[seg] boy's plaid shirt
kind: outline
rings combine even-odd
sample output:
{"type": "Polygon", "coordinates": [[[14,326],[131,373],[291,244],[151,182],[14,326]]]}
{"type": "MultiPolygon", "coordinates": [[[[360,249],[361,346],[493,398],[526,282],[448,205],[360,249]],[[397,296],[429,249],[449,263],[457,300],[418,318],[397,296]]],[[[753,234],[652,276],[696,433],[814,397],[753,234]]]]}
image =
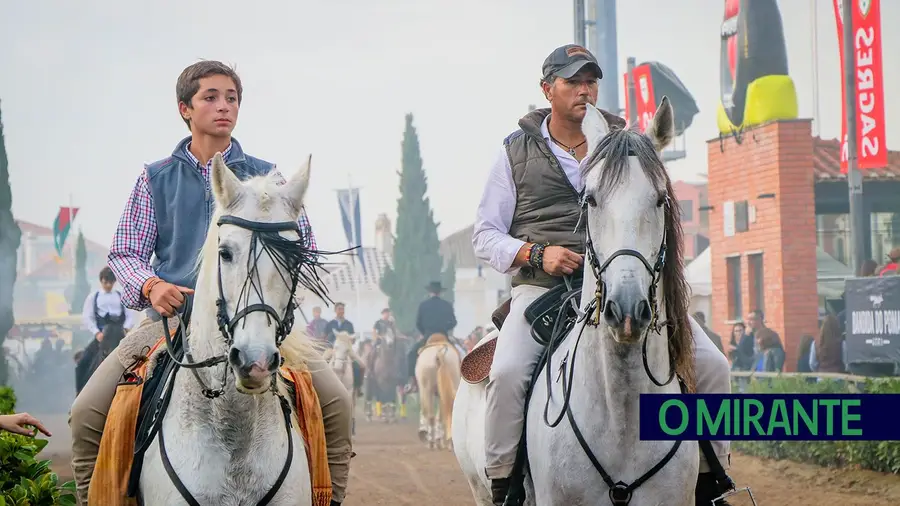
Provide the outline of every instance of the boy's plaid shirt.
{"type": "MultiPolygon", "coordinates": [[[[150,307],[149,301],[143,297],[141,290],[146,281],[155,276],[150,261],[156,245],[157,235],[157,225],[153,200],[149,185],[146,169],[144,169],[138,178],[120,219],[111,245],[108,261],[110,267],[123,286],[122,303],[133,310],[142,310],[150,307]]],[[[209,191],[212,159],[204,166],[190,151],[190,142],[185,148],[186,155],[198,168],[209,191]]],[[[308,237],[312,249],[316,250],[316,242],[304,207],[298,221],[301,234],[308,237]]],[[[231,151],[231,144],[222,154],[226,161],[231,151]]],[[[274,167],[273,172],[281,176],[274,167]]]]}

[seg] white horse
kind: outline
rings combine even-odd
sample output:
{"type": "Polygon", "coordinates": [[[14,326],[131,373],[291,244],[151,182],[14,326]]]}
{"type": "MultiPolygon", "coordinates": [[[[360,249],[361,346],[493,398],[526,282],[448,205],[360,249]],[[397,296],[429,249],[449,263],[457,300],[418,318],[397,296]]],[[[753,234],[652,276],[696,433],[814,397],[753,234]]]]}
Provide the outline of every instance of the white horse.
{"type": "Polygon", "coordinates": [[[354,345],[355,337],[344,331],[335,332],[335,342],[332,348],[326,349],[323,354],[323,358],[329,365],[351,395],[352,431],[355,434],[355,424],[356,402],[357,396],[354,390],[354,377],[352,363],[355,362],[363,366],[365,365],[354,349],[354,345]]]}
{"type": "Polygon", "coordinates": [[[200,258],[198,279],[183,362],[196,363],[217,357],[221,361],[207,368],[180,369],[174,379],[174,390],[159,433],[145,452],[139,488],[145,505],[183,505],[189,503],[174,483],[178,480],[190,496],[199,504],[256,504],[272,491],[271,505],[310,505],[312,501],[310,474],[305,445],[298,431],[296,417],[284,414],[286,392],[280,381],[275,381],[283,356],[286,366],[302,368],[308,340],[286,335],[293,318],[293,295],[298,279],[312,260],[307,249],[301,246],[296,225],[309,179],[309,162],[281,187],[274,177],[258,177],[242,183],[216,154],[210,179],[216,207],[200,258]],[[220,331],[217,315],[219,303],[225,312],[226,332],[220,331]],[[163,458],[171,464],[168,472],[163,458]]]}
{"type": "MultiPolygon", "coordinates": [[[[684,441],[664,467],[635,488],[611,490],[617,481],[632,484],[665,458],[675,443],[668,441],[642,441],[639,436],[639,395],[643,393],[679,393],[679,381],[669,381],[676,371],[688,385],[693,385],[691,328],[687,314],[688,299],[681,256],[681,233],[674,196],[659,152],[670,143],[674,132],[673,110],[665,97],[645,135],[629,130],[611,130],[605,118],[589,104],[582,128],[588,143],[588,157],[581,163],[585,186],[587,248],[580,308],[588,319],[578,323],[552,355],[548,366],[539,373],[526,414],[526,443],[529,471],[525,484],[528,505],[610,505],[612,495],[624,500],[630,494],[630,505],[693,506],[699,466],[698,443],[684,441]],[[586,441],[587,450],[580,445],[569,420],[555,426],[566,417],[564,385],[571,393],[568,403],[574,423],[586,441]],[[604,480],[589,460],[589,451],[612,480],[604,480]],[[655,270],[663,245],[668,249],[660,273],[655,270]],[[669,318],[673,326],[653,327],[669,318]],[[642,360],[642,346],[646,346],[646,366],[642,360]],[[553,396],[548,399],[548,372],[553,396]],[[656,302],[654,293],[662,294],[661,305],[656,302]],[[545,403],[550,406],[545,423],[545,403]],[[598,278],[603,278],[598,293],[598,278]]],[[[485,382],[477,384],[461,383],[454,408],[454,443],[456,455],[479,506],[491,506],[490,482],[485,475],[485,382]]],[[[480,346],[498,334],[496,330],[483,339],[480,346]]]]}

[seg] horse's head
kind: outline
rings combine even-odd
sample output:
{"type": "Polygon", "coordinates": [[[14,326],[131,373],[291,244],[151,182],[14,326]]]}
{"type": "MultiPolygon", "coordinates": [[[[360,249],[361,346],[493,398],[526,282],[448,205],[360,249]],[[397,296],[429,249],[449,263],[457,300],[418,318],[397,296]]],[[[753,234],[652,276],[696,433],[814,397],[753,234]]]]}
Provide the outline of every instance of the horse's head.
{"type": "Polygon", "coordinates": [[[103,339],[99,344],[100,348],[105,356],[106,355],[117,347],[120,342],[125,335],[125,331],[122,323],[114,322],[110,322],[103,326],[103,339]]]}
{"type": "Polygon", "coordinates": [[[316,266],[316,256],[305,237],[300,237],[298,222],[309,180],[309,162],[280,187],[278,176],[256,177],[242,183],[226,165],[221,155],[217,154],[213,161],[211,184],[216,204],[216,209],[202,257],[204,290],[216,291],[217,325],[226,342],[228,361],[235,375],[238,390],[245,393],[262,393],[268,391],[273,376],[281,365],[279,347],[293,326],[295,303],[293,296],[298,284],[311,285],[310,269],[316,266]]]}
{"type": "Polygon", "coordinates": [[[393,329],[390,326],[385,329],[384,334],[380,336],[384,343],[389,347],[393,347],[396,339],[396,336],[393,329]]]}
{"type": "Polygon", "coordinates": [[[335,337],[335,341],[333,347],[333,356],[335,361],[343,361],[348,359],[355,340],[354,336],[344,331],[339,331],[334,333],[335,337]]]}
{"type": "Polygon", "coordinates": [[[673,251],[681,238],[670,235],[678,208],[660,152],[672,141],[674,133],[674,115],[669,100],[664,97],[645,134],[632,129],[611,128],[601,113],[589,104],[582,126],[588,145],[588,155],[582,163],[587,230],[587,260],[591,276],[595,277],[600,291],[599,304],[602,318],[613,331],[614,338],[621,342],[636,342],[657,316],[657,288],[664,266],[671,264],[673,251]]]}

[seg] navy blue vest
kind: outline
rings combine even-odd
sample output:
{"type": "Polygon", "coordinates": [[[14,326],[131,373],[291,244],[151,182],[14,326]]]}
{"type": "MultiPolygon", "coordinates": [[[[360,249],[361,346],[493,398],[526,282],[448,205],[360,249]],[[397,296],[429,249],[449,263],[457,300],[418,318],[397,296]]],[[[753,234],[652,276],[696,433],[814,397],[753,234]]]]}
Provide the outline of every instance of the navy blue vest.
{"type": "MultiPolygon", "coordinates": [[[[189,136],[180,142],[170,157],[147,165],[146,169],[155,210],[158,236],[156,242],[152,266],[157,275],[166,282],[194,289],[197,275],[196,266],[199,253],[205,240],[215,204],[211,190],[201,175],[200,168],[185,154],[185,146],[191,141],[189,136]]],[[[232,146],[226,163],[240,180],[267,174],[272,170],[274,164],[246,155],[237,140],[232,137],[232,146]]]]}

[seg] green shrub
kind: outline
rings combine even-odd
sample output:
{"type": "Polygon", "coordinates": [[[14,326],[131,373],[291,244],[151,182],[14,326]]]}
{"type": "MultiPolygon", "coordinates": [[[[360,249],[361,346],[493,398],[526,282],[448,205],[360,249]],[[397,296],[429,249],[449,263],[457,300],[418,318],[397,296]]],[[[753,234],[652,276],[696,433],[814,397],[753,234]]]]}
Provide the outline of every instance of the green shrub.
{"type": "MultiPolygon", "coordinates": [[[[900,441],[735,441],[731,443],[735,450],[751,455],[776,459],[784,459],[832,467],[854,467],[896,474],[900,474],[900,441]]],[[[811,382],[804,378],[783,376],[776,378],[760,378],[750,382],[743,390],[748,393],[900,393],[900,379],[870,379],[863,383],[856,384],[837,380],[825,380],[818,382],[811,382]]]]}
{"type": "Polygon", "coordinates": [[[16,397],[12,387],[0,386],[0,415],[9,414],[13,414],[16,401],[16,397]]]}
{"type": "MultiPolygon", "coordinates": [[[[47,440],[17,435],[4,431],[0,431],[0,506],[37,506],[76,505],[74,480],[59,486],[57,475],[50,470],[50,460],[37,460],[36,456],[47,444],[47,440]]],[[[15,396],[11,388],[0,387],[0,414],[11,414],[15,406],[15,396]]]]}

